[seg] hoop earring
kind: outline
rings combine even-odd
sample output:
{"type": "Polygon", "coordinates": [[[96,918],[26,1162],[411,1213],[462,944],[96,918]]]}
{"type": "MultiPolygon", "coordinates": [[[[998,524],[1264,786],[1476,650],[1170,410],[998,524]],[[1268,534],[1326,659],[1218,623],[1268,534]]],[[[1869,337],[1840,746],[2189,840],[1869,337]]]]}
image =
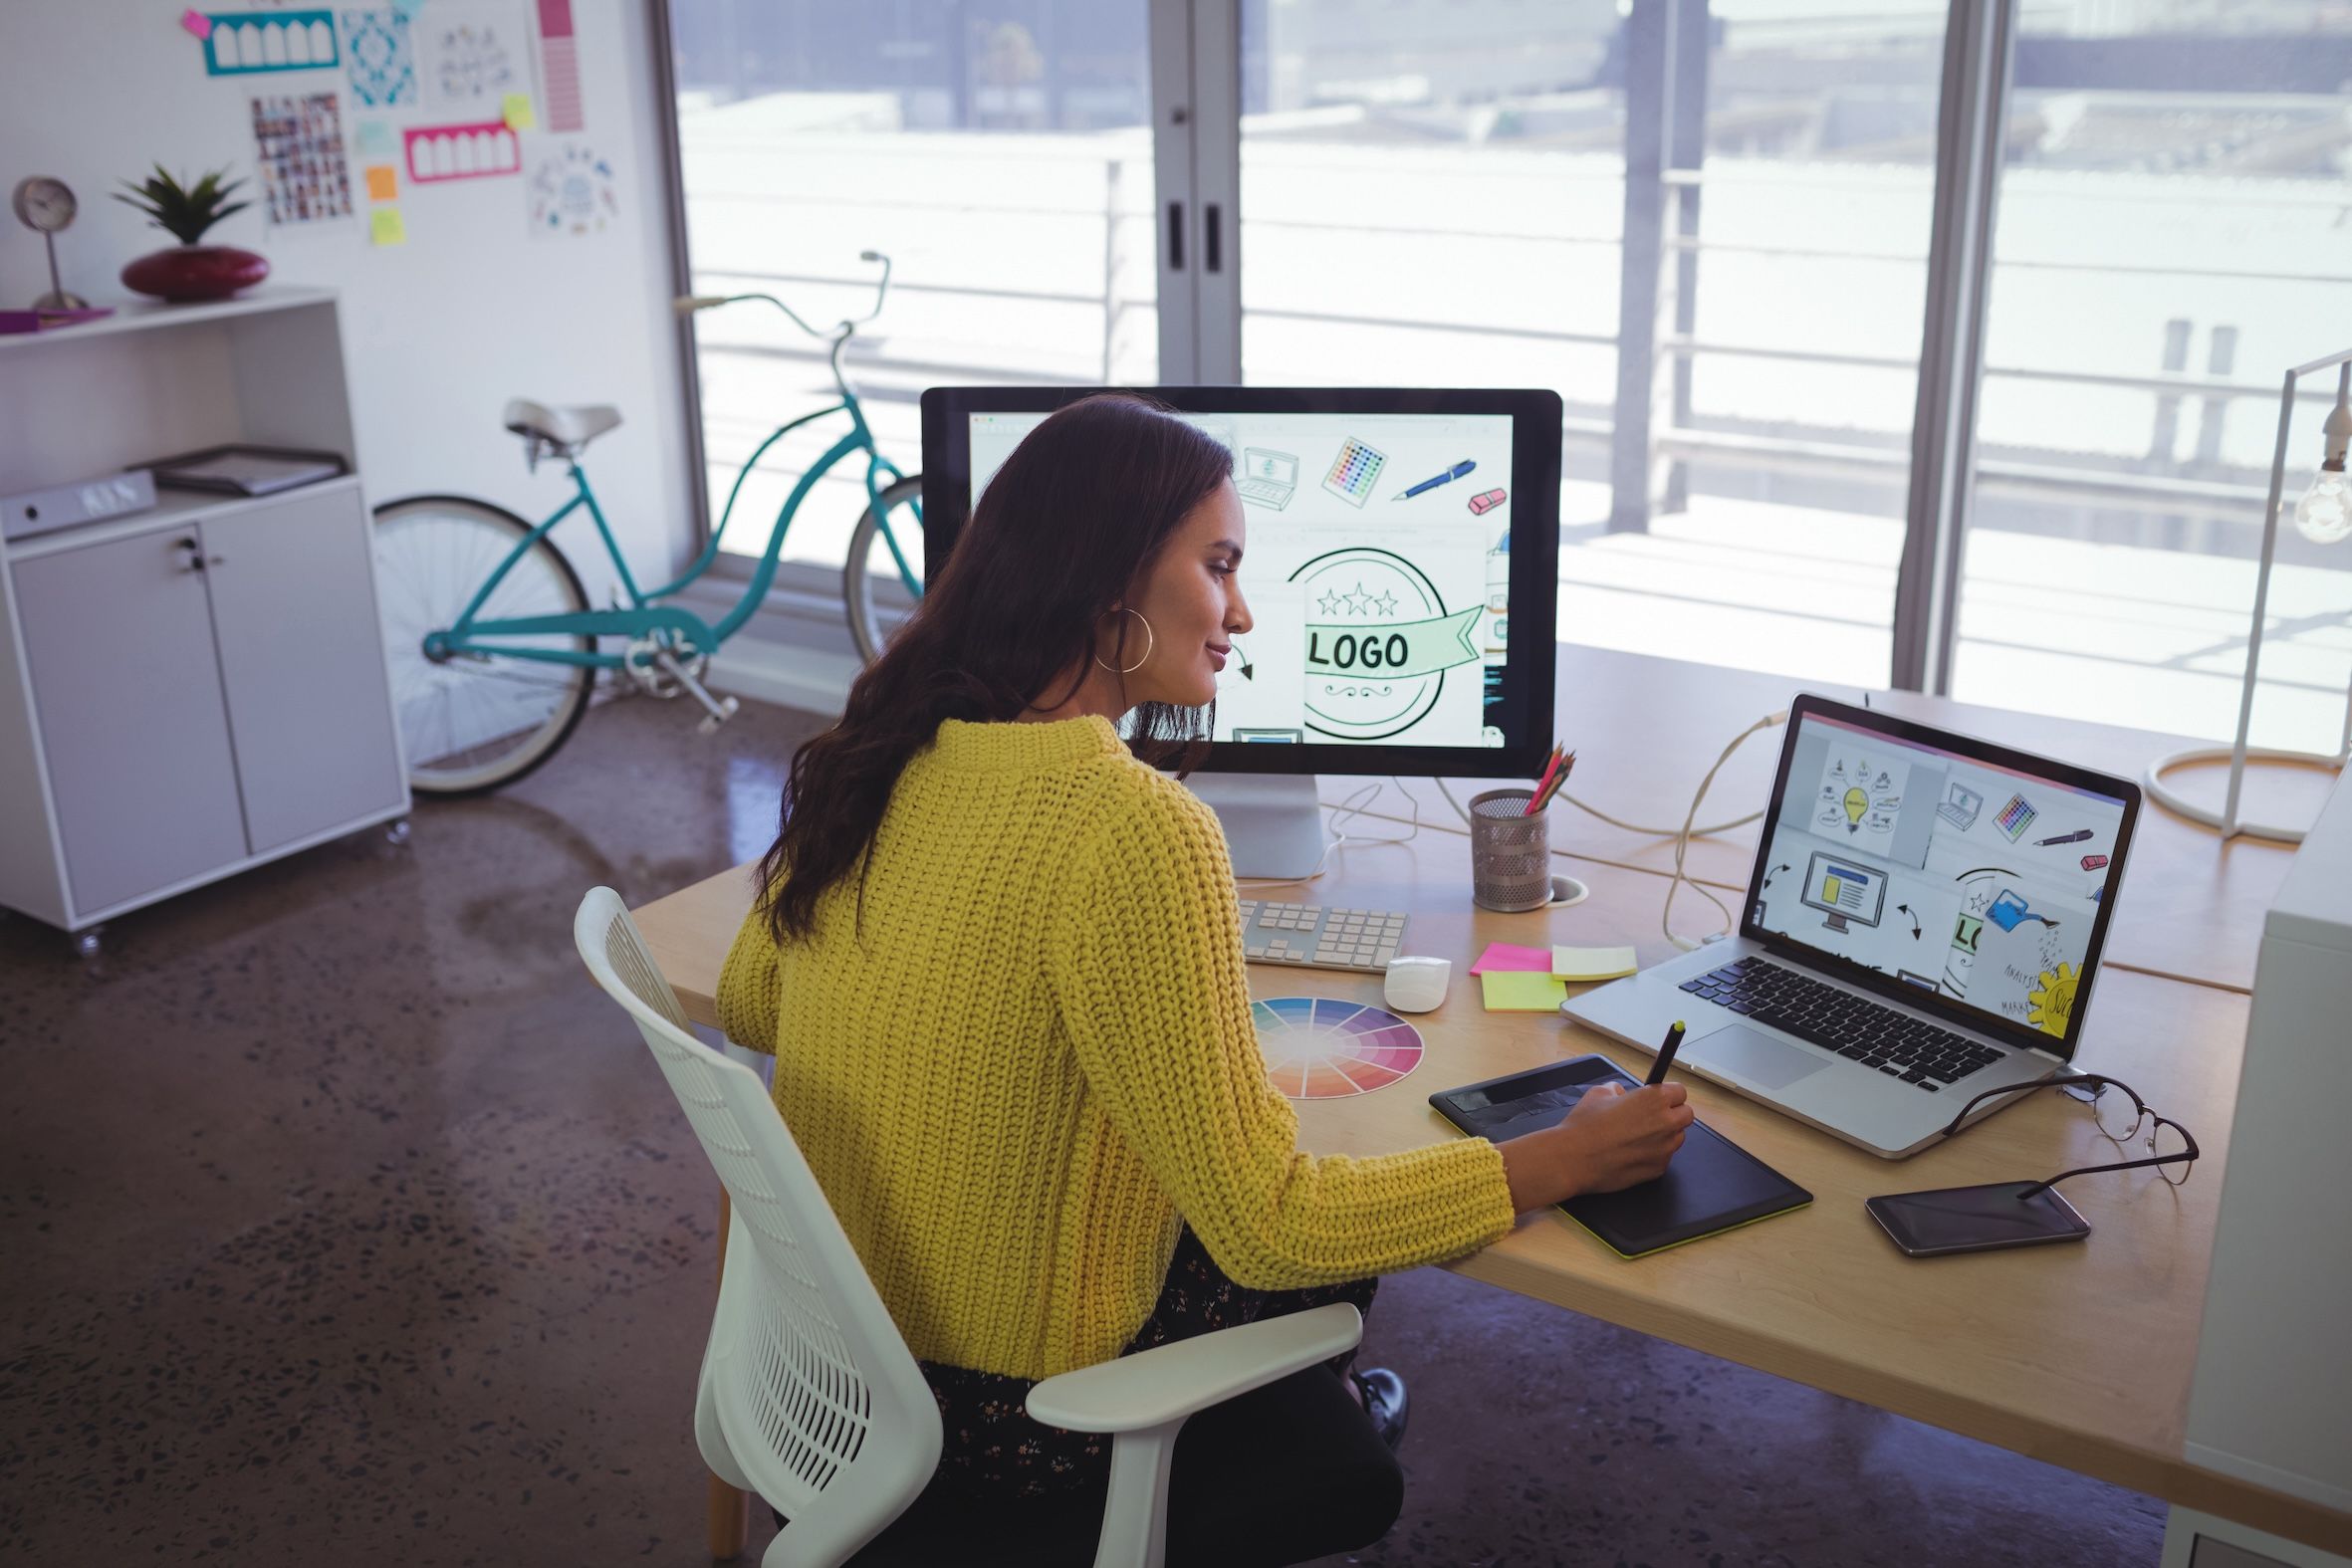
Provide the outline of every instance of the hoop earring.
{"type": "Polygon", "coordinates": [[[1097,652],[1093,657],[1097,665],[1114,674],[1124,675],[1132,672],[1148,661],[1156,639],[1148,619],[1130,607],[1121,606],[1119,612],[1133,615],[1143,623],[1147,640],[1143,654],[1134,664],[1121,668],[1115,668],[1104,663],[1097,652]]]}

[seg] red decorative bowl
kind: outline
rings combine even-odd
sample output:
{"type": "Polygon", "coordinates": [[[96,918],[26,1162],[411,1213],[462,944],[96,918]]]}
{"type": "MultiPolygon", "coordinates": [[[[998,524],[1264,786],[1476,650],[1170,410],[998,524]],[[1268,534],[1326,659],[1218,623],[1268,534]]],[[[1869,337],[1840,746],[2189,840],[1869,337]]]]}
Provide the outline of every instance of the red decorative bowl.
{"type": "Polygon", "coordinates": [[[225,299],[266,279],[270,269],[267,259],[236,247],[200,246],[176,246],[141,257],[126,265],[119,276],[124,286],[138,293],[158,297],[173,304],[225,299]]]}

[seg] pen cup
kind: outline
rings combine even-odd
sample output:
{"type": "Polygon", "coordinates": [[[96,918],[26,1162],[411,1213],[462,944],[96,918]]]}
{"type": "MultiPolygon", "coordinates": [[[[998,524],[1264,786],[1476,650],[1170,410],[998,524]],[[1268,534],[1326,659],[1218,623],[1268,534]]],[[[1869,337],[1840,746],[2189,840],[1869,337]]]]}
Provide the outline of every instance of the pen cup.
{"type": "Polygon", "coordinates": [[[1469,803],[1474,901],[1482,907],[1500,912],[1523,912],[1542,907],[1553,901],[1547,809],[1531,816],[1522,815],[1534,792],[1524,787],[1490,790],[1474,796],[1469,803]]]}

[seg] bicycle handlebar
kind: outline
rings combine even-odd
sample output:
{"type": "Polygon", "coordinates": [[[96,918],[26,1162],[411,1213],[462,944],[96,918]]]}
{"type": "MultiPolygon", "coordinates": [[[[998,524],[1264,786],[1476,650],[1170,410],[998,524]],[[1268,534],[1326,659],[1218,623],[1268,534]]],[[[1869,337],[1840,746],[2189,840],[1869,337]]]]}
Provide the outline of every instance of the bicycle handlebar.
{"type": "Polygon", "coordinates": [[[830,329],[822,330],[811,326],[778,297],[763,292],[731,295],[692,295],[673,298],[672,311],[682,316],[746,301],[761,301],[773,305],[810,336],[822,338],[844,337],[858,326],[876,319],[882,310],[891,276],[892,262],[886,254],[868,250],[860,253],[859,261],[880,264],[882,268],[873,309],[864,316],[842,319],[830,329]]]}

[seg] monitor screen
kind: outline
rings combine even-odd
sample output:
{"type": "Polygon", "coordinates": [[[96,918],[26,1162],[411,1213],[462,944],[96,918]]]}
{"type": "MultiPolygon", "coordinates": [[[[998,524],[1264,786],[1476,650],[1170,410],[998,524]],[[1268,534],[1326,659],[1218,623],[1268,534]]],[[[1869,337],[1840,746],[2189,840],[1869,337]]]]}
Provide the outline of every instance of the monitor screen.
{"type": "MultiPolygon", "coordinates": [[[[1559,405],[1553,393],[1230,388],[1148,388],[1227,449],[1249,529],[1240,579],[1255,622],[1219,675],[1210,770],[1530,776],[1550,746],[1556,576],[1559,405]]],[[[1061,403],[1095,389],[934,389],[924,394],[926,560],[940,561],[993,475],[1023,438],[1061,403]]]]}
{"type": "Polygon", "coordinates": [[[1976,1024],[2050,1046],[2069,1040],[2076,993],[2087,985],[2136,808],[2135,786],[2094,775],[1808,698],[1793,709],[1777,796],[1748,914],[1749,935],[1780,939],[1869,971],[1976,1024]]]}

